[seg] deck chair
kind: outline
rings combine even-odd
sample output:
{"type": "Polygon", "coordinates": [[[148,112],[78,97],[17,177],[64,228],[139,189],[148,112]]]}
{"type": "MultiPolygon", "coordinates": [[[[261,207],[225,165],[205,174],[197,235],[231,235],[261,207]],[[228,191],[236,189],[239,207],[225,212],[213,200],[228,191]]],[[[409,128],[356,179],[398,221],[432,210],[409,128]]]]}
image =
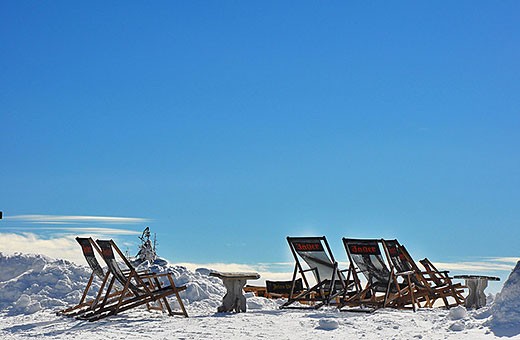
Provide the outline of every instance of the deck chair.
{"type": "Polygon", "coordinates": [[[156,309],[167,312],[169,316],[177,315],[188,316],[183,303],[180,297],[179,292],[187,288],[184,286],[177,288],[170,273],[158,274],[145,271],[139,273],[112,240],[96,240],[103,258],[112,277],[110,281],[106,292],[102,301],[100,301],[94,310],[81,314],[78,318],[90,321],[95,321],[140,306],[146,305],[148,310],[156,309]],[[181,311],[177,312],[173,312],[167,299],[171,295],[175,295],[181,311]],[[123,287],[117,299],[110,299],[110,296],[114,289],[116,281],[123,287]],[[123,270],[116,261],[115,252],[123,262],[127,269],[123,270]],[[163,285],[166,280],[168,285],[163,285]]]}
{"type": "MultiPolygon", "coordinates": [[[[92,238],[85,238],[75,237],[81,248],[84,256],[92,272],[83,293],[79,303],[74,306],[68,308],[57,312],[56,315],[75,316],[83,313],[86,311],[95,309],[101,297],[110,275],[109,271],[106,274],[103,270],[96,257],[95,252],[101,257],[101,251],[92,238]],[[95,298],[87,300],[88,293],[91,291],[93,281],[96,277],[101,280],[101,284],[95,298]]],[[[113,298],[119,295],[120,291],[115,290],[108,298],[113,298]]]]}
{"type": "Polygon", "coordinates": [[[426,264],[427,271],[421,271],[405,247],[399,243],[396,239],[392,240],[382,240],[388,254],[391,264],[395,267],[397,271],[413,271],[414,273],[411,278],[415,285],[428,291],[428,295],[423,298],[427,307],[433,307],[436,300],[441,299],[447,309],[464,303],[463,290],[464,286],[459,283],[454,284],[446,272],[440,272],[426,259],[423,260],[426,264]],[[450,300],[455,301],[450,303],[450,300]]]}
{"type": "Polygon", "coordinates": [[[344,271],[340,271],[325,237],[286,237],[295,261],[295,265],[288,300],[280,308],[316,309],[326,305],[335,304],[340,297],[347,294],[348,289],[352,287],[352,283],[349,279],[349,274],[345,278],[344,271]],[[303,286],[300,292],[297,292],[298,275],[303,281],[303,286]],[[296,302],[306,304],[306,306],[290,306],[296,302]],[[312,278],[316,281],[312,284],[308,273],[312,273],[312,278]],[[307,264],[308,269],[304,269],[302,265],[302,261],[307,264]]]}
{"type": "MultiPolygon", "coordinates": [[[[468,287],[460,283],[453,283],[452,280],[453,278],[449,276],[449,271],[440,271],[426,258],[419,261],[424,268],[425,268],[425,272],[423,272],[427,281],[432,283],[437,289],[443,288],[441,292],[440,291],[440,296],[443,300],[447,308],[459,305],[465,304],[465,298],[463,295],[464,289],[468,287]],[[455,302],[450,304],[447,300],[447,297],[452,297],[455,302]]],[[[406,249],[403,245],[403,250],[407,253],[406,249]]]]}
{"type": "Polygon", "coordinates": [[[421,307],[419,298],[422,298],[427,293],[414,285],[412,279],[413,271],[398,272],[390,269],[385,262],[380,245],[382,241],[377,239],[353,239],[343,238],[343,243],[347,253],[350,263],[350,272],[356,273],[353,277],[355,281],[356,289],[358,293],[352,297],[344,299],[343,306],[354,307],[361,307],[367,311],[372,311],[379,308],[387,307],[400,308],[398,309],[410,308],[415,311],[417,307],[421,307]],[[366,278],[366,284],[362,283],[357,273],[361,273],[366,278]]]}

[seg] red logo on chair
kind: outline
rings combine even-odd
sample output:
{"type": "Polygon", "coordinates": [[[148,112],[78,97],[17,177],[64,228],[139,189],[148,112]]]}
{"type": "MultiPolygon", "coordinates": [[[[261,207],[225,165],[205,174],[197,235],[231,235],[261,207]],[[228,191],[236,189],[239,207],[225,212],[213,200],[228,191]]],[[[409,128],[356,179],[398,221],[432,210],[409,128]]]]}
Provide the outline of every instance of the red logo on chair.
{"type": "Polygon", "coordinates": [[[397,247],[393,246],[389,246],[391,247],[388,247],[388,249],[390,256],[395,257],[399,256],[400,255],[398,250],[397,247]]]}
{"type": "Polygon", "coordinates": [[[85,256],[94,256],[93,250],[91,246],[86,244],[81,244],[82,250],[85,256]]]}
{"type": "Polygon", "coordinates": [[[350,251],[352,254],[371,255],[378,255],[380,254],[379,247],[378,247],[374,245],[355,245],[355,244],[349,246],[350,251]]]}
{"type": "Polygon", "coordinates": [[[111,249],[109,248],[103,248],[102,251],[103,256],[107,258],[114,258],[114,255],[111,249]]]}
{"type": "Polygon", "coordinates": [[[296,242],[295,241],[294,246],[297,251],[323,251],[323,247],[321,243],[319,242],[308,243],[300,242],[296,242]]]}

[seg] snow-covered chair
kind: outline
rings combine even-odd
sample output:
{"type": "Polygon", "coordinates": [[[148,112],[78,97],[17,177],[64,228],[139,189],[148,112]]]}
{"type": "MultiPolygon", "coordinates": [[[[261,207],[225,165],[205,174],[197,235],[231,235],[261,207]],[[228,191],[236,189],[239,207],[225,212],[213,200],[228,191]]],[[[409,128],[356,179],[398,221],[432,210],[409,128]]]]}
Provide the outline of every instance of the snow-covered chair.
{"type": "Polygon", "coordinates": [[[325,235],[321,237],[287,237],[288,244],[295,260],[295,264],[290,291],[287,302],[282,305],[281,308],[294,308],[305,309],[309,308],[316,309],[326,305],[338,304],[338,300],[343,296],[345,296],[352,285],[349,274],[345,277],[344,271],[339,270],[338,265],[327,242],[325,235]],[[303,282],[303,286],[299,292],[297,285],[299,275],[303,282]],[[308,268],[306,270],[302,265],[302,261],[307,264],[308,268]],[[296,301],[304,304],[293,305],[296,301]],[[308,277],[310,272],[313,277],[308,277]]]}
{"type": "Polygon", "coordinates": [[[406,308],[410,308],[415,311],[417,307],[421,307],[420,302],[427,298],[428,294],[427,290],[415,284],[412,278],[414,273],[412,270],[408,270],[400,272],[389,268],[385,262],[380,246],[383,240],[375,239],[351,239],[343,238],[343,242],[350,262],[350,269],[353,274],[357,292],[354,296],[344,299],[344,306],[356,306],[367,307],[367,311],[383,307],[406,308]],[[362,273],[366,280],[366,283],[362,283],[357,273],[362,273]]]}
{"type": "Polygon", "coordinates": [[[159,274],[146,271],[139,273],[112,240],[96,240],[103,258],[107,266],[107,270],[112,276],[109,285],[102,301],[98,304],[96,309],[87,313],[81,314],[78,318],[94,321],[134,308],[144,305],[146,305],[148,310],[155,309],[167,312],[169,316],[178,315],[188,317],[185,307],[180,297],[179,292],[186,289],[185,285],[181,287],[176,287],[172,275],[168,273],[159,274]],[[173,311],[167,299],[171,295],[175,295],[181,311],[173,311]],[[117,299],[111,299],[110,295],[116,289],[114,284],[116,280],[123,287],[117,299]],[[126,267],[124,271],[116,260],[115,252],[126,267]],[[163,280],[167,281],[168,286],[160,282],[163,280]]]}

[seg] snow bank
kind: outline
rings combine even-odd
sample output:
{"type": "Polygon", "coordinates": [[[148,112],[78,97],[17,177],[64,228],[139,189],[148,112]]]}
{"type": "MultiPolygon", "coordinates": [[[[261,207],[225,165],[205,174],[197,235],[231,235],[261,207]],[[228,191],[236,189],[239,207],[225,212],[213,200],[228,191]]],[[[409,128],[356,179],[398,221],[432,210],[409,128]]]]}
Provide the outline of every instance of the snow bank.
{"type": "MultiPolygon", "coordinates": [[[[59,310],[67,306],[77,303],[81,297],[92,271],[86,266],[80,266],[64,260],[56,260],[41,255],[23,254],[5,255],[0,252],[0,312],[6,312],[11,315],[20,314],[30,314],[42,309],[59,310]]],[[[201,312],[215,311],[221,303],[226,291],[220,279],[209,276],[210,269],[202,268],[192,272],[181,266],[172,266],[163,261],[159,263],[144,263],[140,265],[139,269],[147,268],[152,271],[158,273],[171,272],[177,286],[186,285],[187,289],[180,293],[182,300],[192,311],[201,312]]],[[[268,299],[250,298],[248,302],[249,308],[256,309],[277,306],[274,302],[266,302],[268,299]]],[[[100,284],[100,280],[95,279],[89,297],[93,297],[100,284]]],[[[177,301],[171,296],[171,304],[176,307],[177,301]]]]}
{"type": "Polygon", "coordinates": [[[30,314],[44,308],[62,307],[78,301],[91,273],[85,268],[64,260],[54,260],[42,255],[29,255],[23,254],[5,255],[0,252],[0,311],[6,311],[12,314],[30,314]]]}
{"type": "Polygon", "coordinates": [[[505,283],[500,293],[497,294],[492,309],[492,314],[491,325],[494,327],[509,328],[516,328],[520,331],[520,261],[519,261],[505,283]]]}
{"type": "MultiPolygon", "coordinates": [[[[439,308],[421,309],[416,312],[381,309],[372,314],[340,312],[333,308],[323,308],[319,310],[278,310],[282,300],[270,300],[246,293],[248,313],[216,315],[216,311],[226,291],[220,279],[209,276],[210,268],[200,268],[193,272],[181,266],[172,266],[165,262],[141,264],[140,269],[146,268],[157,273],[171,272],[177,285],[186,285],[187,289],[180,294],[192,319],[176,318],[174,322],[165,322],[163,317],[147,317],[145,310],[134,310],[116,318],[117,322],[103,324],[108,330],[98,335],[99,328],[77,321],[66,320],[59,322],[53,312],[78,302],[90,276],[90,269],[67,261],[52,259],[44,256],[19,254],[9,255],[0,254],[0,339],[29,339],[38,338],[69,339],[118,338],[122,334],[129,339],[141,339],[144,333],[153,338],[171,338],[172,333],[181,338],[205,338],[226,339],[263,338],[285,339],[292,338],[310,339],[347,338],[379,339],[383,338],[406,339],[425,338],[429,339],[492,338],[503,336],[517,337],[520,332],[520,261],[508,279],[501,293],[497,296],[495,305],[476,310],[467,310],[461,306],[447,310],[439,308]]],[[[92,291],[96,292],[100,282],[96,279],[92,291]]],[[[177,307],[175,298],[170,298],[173,307],[177,307]]]]}

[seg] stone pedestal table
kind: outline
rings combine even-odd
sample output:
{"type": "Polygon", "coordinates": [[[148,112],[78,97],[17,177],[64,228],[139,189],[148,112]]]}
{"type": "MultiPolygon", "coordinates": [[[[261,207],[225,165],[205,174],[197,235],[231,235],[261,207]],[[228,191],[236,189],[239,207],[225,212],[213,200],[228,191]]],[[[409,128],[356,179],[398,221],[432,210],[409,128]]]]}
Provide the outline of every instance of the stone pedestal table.
{"type": "Polygon", "coordinates": [[[473,275],[458,275],[453,277],[456,279],[465,279],[465,285],[468,287],[469,291],[468,295],[465,300],[465,304],[466,308],[473,308],[477,309],[486,306],[486,296],[484,292],[485,289],[488,285],[488,281],[500,281],[500,278],[491,276],[473,275]]]}
{"type": "Polygon", "coordinates": [[[259,273],[249,272],[211,272],[210,276],[218,277],[222,280],[227,292],[223,299],[222,306],[218,307],[218,312],[230,312],[234,311],[238,313],[241,312],[246,312],[246,299],[243,294],[243,288],[248,280],[255,280],[260,278],[259,273]]]}

